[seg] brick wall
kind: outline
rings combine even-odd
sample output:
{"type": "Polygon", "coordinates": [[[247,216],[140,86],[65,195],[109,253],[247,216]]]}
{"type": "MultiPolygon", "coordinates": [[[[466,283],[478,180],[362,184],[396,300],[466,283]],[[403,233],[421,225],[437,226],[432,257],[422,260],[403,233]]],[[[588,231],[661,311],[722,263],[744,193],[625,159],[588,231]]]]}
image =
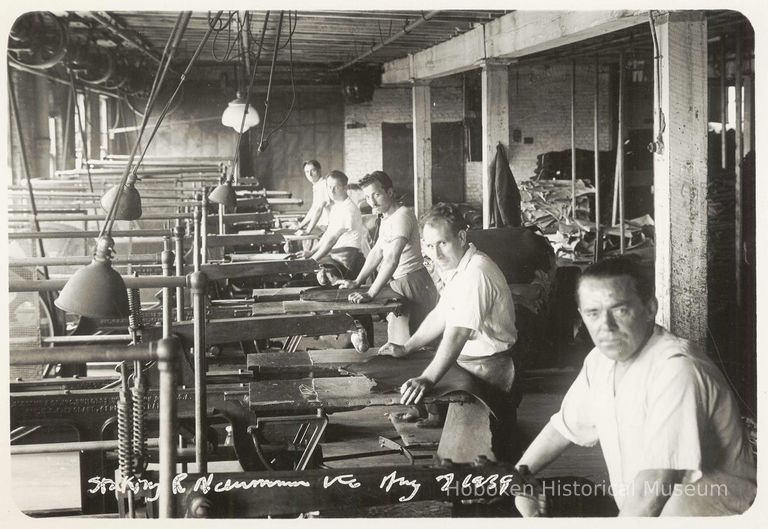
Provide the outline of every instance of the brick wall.
{"type": "MultiPolygon", "coordinates": [[[[344,168],[351,181],[356,181],[369,172],[382,168],[382,122],[397,123],[410,123],[412,119],[412,106],[411,89],[407,87],[382,87],[375,90],[373,101],[360,104],[345,103],[344,113],[346,126],[344,137],[344,168]]],[[[432,106],[431,113],[431,122],[444,122],[461,121],[463,117],[463,105],[462,86],[454,79],[450,79],[440,84],[433,84],[431,91],[432,106]]]]}
{"type": "Polygon", "coordinates": [[[465,198],[466,202],[476,207],[481,208],[482,206],[482,162],[465,162],[465,198]]]}
{"type": "MultiPolygon", "coordinates": [[[[511,66],[509,72],[510,131],[520,130],[521,138],[519,143],[513,141],[510,132],[510,165],[517,181],[533,177],[537,156],[545,152],[571,149],[570,117],[571,63],[511,66]],[[524,144],[525,137],[533,138],[533,144],[524,144]]],[[[576,71],[576,148],[593,150],[594,68],[594,62],[577,62],[576,71]]],[[[616,141],[612,138],[611,109],[615,104],[609,97],[609,77],[607,67],[603,65],[600,70],[599,123],[601,151],[611,149],[616,141]]]]}
{"type": "MultiPolygon", "coordinates": [[[[244,136],[243,141],[250,141],[250,160],[243,160],[245,168],[250,164],[253,175],[258,176],[267,188],[291,191],[294,197],[303,199],[306,204],[311,201],[311,188],[304,178],[301,163],[305,159],[319,159],[324,172],[341,167],[343,148],[343,111],[340,93],[322,90],[313,92],[303,91],[297,93],[293,110],[281,129],[272,134],[264,151],[258,152],[262,124],[249,131],[250,140],[244,136]]],[[[148,152],[148,156],[208,156],[232,159],[238,135],[233,129],[221,125],[220,118],[229,101],[234,99],[234,91],[223,90],[215,82],[196,81],[187,83],[182,103],[174,113],[167,116],[148,152]],[[185,123],[171,124],[182,120],[200,120],[185,123]]],[[[272,94],[265,137],[279,125],[287,115],[292,100],[290,90],[272,94]]],[[[264,92],[252,96],[252,103],[264,120],[264,92]]]]}
{"type": "MultiPolygon", "coordinates": [[[[513,67],[509,68],[510,130],[520,129],[520,142],[510,141],[509,162],[517,180],[526,179],[534,175],[537,156],[545,152],[570,149],[570,63],[513,67]],[[534,142],[526,145],[523,141],[527,136],[534,142]]],[[[367,104],[345,104],[344,167],[352,182],[382,165],[382,146],[381,125],[383,121],[406,123],[412,120],[411,90],[407,87],[382,87],[375,91],[373,101],[367,104]]],[[[594,64],[590,62],[577,63],[576,102],[577,148],[593,150],[594,64]]],[[[463,97],[461,85],[457,77],[443,82],[452,83],[445,86],[432,84],[432,122],[457,121],[463,118],[463,97]]],[[[612,128],[610,123],[615,102],[610,97],[610,83],[607,67],[601,66],[599,102],[600,150],[607,150],[613,147],[612,128]]],[[[465,162],[465,190],[467,202],[480,207],[482,201],[482,162],[465,162]]]]}

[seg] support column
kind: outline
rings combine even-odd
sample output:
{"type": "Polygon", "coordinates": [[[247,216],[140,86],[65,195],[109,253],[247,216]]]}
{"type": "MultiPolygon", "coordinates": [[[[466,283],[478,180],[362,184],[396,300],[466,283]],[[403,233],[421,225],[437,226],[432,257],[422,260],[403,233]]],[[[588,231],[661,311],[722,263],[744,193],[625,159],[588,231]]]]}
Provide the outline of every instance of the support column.
{"type": "Polygon", "coordinates": [[[754,77],[751,72],[744,76],[743,83],[744,92],[743,105],[743,124],[744,146],[744,153],[747,154],[755,149],[754,140],[754,77]]]}
{"type": "Polygon", "coordinates": [[[414,210],[418,217],[432,206],[432,160],[431,115],[431,97],[429,81],[414,81],[412,87],[413,128],[414,210]]]}
{"type": "Polygon", "coordinates": [[[501,142],[508,153],[509,145],[509,75],[506,63],[486,61],[482,69],[482,121],[483,143],[483,171],[482,175],[483,207],[483,229],[488,228],[490,224],[491,201],[490,184],[491,177],[490,166],[496,152],[497,143],[501,142]]]}
{"type": "Polygon", "coordinates": [[[707,329],[707,93],[707,29],[703,12],[673,12],[656,20],[660,60],[660,76],[655,85],[654,135],[664,122],[663,146],[654,153],[654,197],[656,236],[655,279],[659,310],[656,321],[679,335],[701,344],[706,343],[707,329]]]}
{"type": "Polygon", "coordinates": [[[54,176],[50,171],[50,144],[51,140],[49,132],[49,125],[48,121],[50,110],[49,94],[51,82],[41,77],[34,77],[35,95],[34,105],[30,108],[31,112],[34,116],[34,129],[29,131],[34,139],[35,149],[31,152],[33,159],[33,177],[39,177],[48,178],[54,176]]]}
{"type": "MultiPolygon", "coordinates": [[[[98,154],[98,159],[104,159],[109,153],[109,129],[110,125],[109,106],[109,99],[105,96],[99,96],[99,128],[100,144],[98,154]]],[[[95,158],[96,153],[92,154],[95,158]]]]}

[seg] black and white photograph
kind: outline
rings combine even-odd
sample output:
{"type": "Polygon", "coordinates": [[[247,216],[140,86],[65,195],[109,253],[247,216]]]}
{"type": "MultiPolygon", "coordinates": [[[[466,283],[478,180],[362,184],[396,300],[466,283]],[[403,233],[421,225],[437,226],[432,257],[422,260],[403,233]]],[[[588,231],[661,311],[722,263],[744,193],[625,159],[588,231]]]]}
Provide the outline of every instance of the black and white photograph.
{"type": "Polygon", "coordinates": [[[765,406],[765,382],[758,373],[761,251],[755,230],[768,203],[765,185],[756,183],[756,91],[766,19],[755,2],[663,6],[479,3],[425,4],[322,1],[222,4],[114,0],[97,4],[61,1],[4,6],[0,20],[7,67],[0,85],[5,183],[0,211],[7,238],[2,366],[9,384],[0,405],[10,436],[0,451],[5,471],[1,516],[13,526],[87,520],[195,518],[221,520],[386,519],[484,519],[480,524],[533,523],[529,518],[712,517],[747,528],[759,526],[757,405],[765,406]]]}

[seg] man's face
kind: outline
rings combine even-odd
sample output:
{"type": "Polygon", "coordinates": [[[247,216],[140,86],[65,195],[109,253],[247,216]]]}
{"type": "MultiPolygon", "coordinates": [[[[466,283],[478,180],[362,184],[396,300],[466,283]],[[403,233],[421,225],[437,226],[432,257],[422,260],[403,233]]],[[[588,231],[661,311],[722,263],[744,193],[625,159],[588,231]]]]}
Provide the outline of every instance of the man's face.
{"type": "Polygon", "coordinates": [[[386,190],[378,182],[374,182],[363,187],[363,191],[367,202],[371,207],[374,213],[382,214],[388,211],[394,203],[394,193],[392,189],[386,190]]]}
{"type": "Polygon", "coordinates": [[[429,259],[437,265],[438,269],[442,272],[446,272],[456,269],[461,259],[466,251],[466,231],[462,230],[457,234],[454,234],[447,222],[438,221],[433,224],[427,224],[423,227],[422,236],[422,250],[429,259]]]}
{"type": "Polygon", "coordinates": [[[340,181],[336,179],[331,177],[326,177],[326,183],[328,194],[334,201],[342,201],[347,198],[346,187],[340,181]]]}
{"type": "Polygon", "coordinates": [[[578,289],[579,311],[594,343],[601,353],[610,359],[621,362],[629,360],[637,353],[652,331],[657,307],[656,299],[643,303],[635,287],[633,279],[629,275],[610,278],[586,278],[581,281],[578,289]]]}
{"type": "Polygon", "coordinates": [[[310,164],[306,164],[303,169],[305,176],[310,183],[316,183],[320,176],[318,169],[313,166],[315,165],[310,164]]]}

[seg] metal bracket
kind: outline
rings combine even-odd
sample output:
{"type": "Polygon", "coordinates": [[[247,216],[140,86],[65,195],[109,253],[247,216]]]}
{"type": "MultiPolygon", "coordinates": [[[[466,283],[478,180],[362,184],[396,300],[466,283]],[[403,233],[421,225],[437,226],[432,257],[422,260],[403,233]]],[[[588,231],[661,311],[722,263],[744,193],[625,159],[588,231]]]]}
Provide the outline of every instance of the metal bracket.
{"type": "Polygon", "coordinates": [[[305,415],[270,417],[261,417],[257,419],[255,426],[250,426],[246,429],[251,436],[257,455],[266,469],[272,470],[272,464],[264,457],[260,432],[264,425],[272,423],[288,423],[297,425],[297,431],[290,446],[297,448],[304,447],[298,461],[294,466],[294,470],[305,470],[314,455],[329,421],[327,415],[321,410],[317,410],[317,415],[305,415]]]}

